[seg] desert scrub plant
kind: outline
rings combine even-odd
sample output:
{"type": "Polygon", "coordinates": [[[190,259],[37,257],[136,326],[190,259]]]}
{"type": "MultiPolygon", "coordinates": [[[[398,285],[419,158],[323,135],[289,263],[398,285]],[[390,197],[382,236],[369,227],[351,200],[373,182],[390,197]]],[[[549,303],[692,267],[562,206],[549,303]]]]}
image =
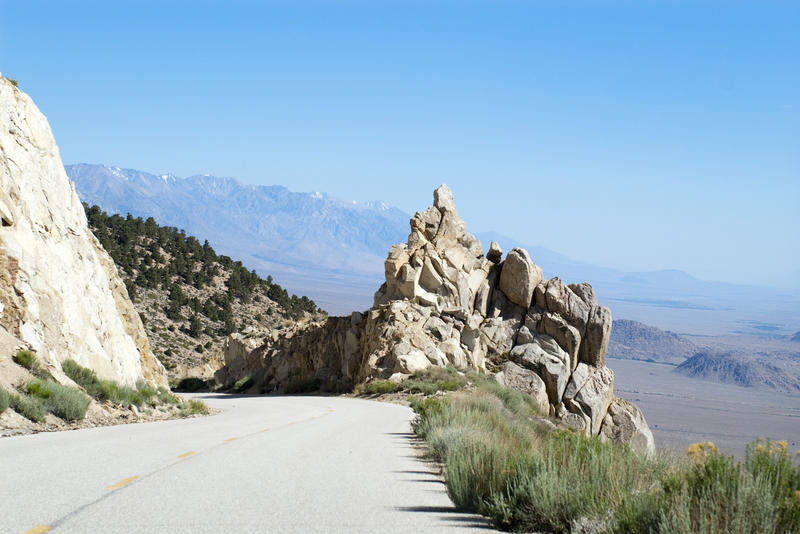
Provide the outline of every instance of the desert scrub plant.
{"type": "Polygon", "coordinates": [[[140,392],[132,388],[120,384],[114,381],[99,379],[93,370],[83,367],[73,360],[69,359],[62,363],[62,368],[69,378],[85,389],[90,396],[102,401],[106,400],[126,407],[132,405],[141,406],[145,400],[140,392]]]}
{"type": "Polygon", "coordinates": [[[146,403],[155,404],[157,397],[157,392],[156,388],[142,379],[138,379],[136,383],[136,389],[146,403]]]}
{"type": "Polygon", "coordinates": [[[197,400],[190,400],[187,402],[182,403],[179,405],[180,415],[183,417],[200,414],[201,415],[205,415],[209,413],[209,409],[207,405],[201,401],[197,400]]]}
{"type": "Polygon", "coordinates": [[[32,370],[39,365],[36,357],[32,351],[28,350],[19,350],[13,357],[14,362],[30,370],[32,370]]]}
{"type": "Polygon", "coordinates": [[[45,421],[47,410],[42,400],[38,398],[29,396],[26,394],[15,394],[10,396],[10,407],[19,414],[34,422],[40,423],[45,421]]]}
{"type": "Polygon", "coordinates": [[[253,386],[255,382],[251,374],[247,376],[243,377],[234,383],[232,390],[233,393],[240,393],[247,390],[253,386]]]}
{"type": "Polygon", "coordinates": [[[390,380],[373,380],[373,381],[366,383],[363,387],[361,392],[372,395],[376,395],[392,393],[396,392],[402,389],[401,385],[390,380]]]}
{"type": "Polygon", "coordinates": [[[0,415],[9,407],[10,403],[10,397],[7,391],[1,388],[0,389],[0,415]]]}
{"type": "Polygon", "coordinates": [[[765,533],[779,534],[800,532],[800,500],[796,492],[800,491],[800,466],[793,465],[784,443],[759,440],[748,445],[744,462],[736,462],[733,457],[720,453],[712,443],[701,443],[690,446],[686,452],[691,461],[662,479],[661,487],[645,497],[646,505],[634,502],[634,507],[639,504],[637,513],[623,515],[620,531],[640,532],[765,533]]]}
{"type": "Polygon", "coordinates": [[[793,464],[785,442],[758,441],[748,446],[744,463],[720,453],[712,443],[695,444],[686,451],[690,459],[682,462],[663,456],[648,457],[637,454],[627,447],[566,430],[551,430],[541,423],[533,405],[507,388],[486,382],[476,388],[416,401],[411,404],[417,415],[411,427],[426,441],[430,456],[443,463],[448,494],[459,508],[488,515],[499,528],[528,531],[567,532],[589,528],[594,532],[643,533],[800,533],[800,466],[793,464]]]}
{"type": "Polygon", "coordinates": [[[157,397],[160,404],[169,405],[176,405],[180,403],[180,399],[170,391],[166,388],[164,386],[160,386],[157,391],[157,397]]]}
{"type": "Polygon", "coordinates": [[[534,406],[515,394],[486,382],[473,391],[460,391],[443,397],[427,399],[412,405],[418,415],[413,424],[414,431],[426,440],[431,456],[444,464],[447,492],[459,508],[488,515],[498,527],[505,529],[568,532],[580,521],[589,521],[601,530],[612,530],[609,512],[617,509],[636,493],[645,491],[658,482],[663,463],[637,455],[630,448],[601,442],[570,431],[552,431],[541,425],[534,406]]]}
{"type": "Polygon", "coordinates": [[[20,350],[13,356],[13,360],[18,364],[26,368],[35,376],[41,379],[53,380],[53,377],[47,369],[42,366],[34,353],[29,350],[20,350]]]}
{"type": "Polygon", "coordinates": [[[387,380],[376,380],[356,386],[354,393],[359,394],[363,393],[372,395],[392,393],[400,391],[428,396],[441,392],[455,391],[463,388],[468,385],[478,386],[488,382],[487,378],[473,370],[461,372],[452,366],[443,367],[433,366],[415,373],[405,380],[398,383],[387,380]]]}
{"type": "Polygon", "coordinates": [[[59,418],[70,421],[82,420],[85,416],[90,400],[79,390],[62,385],[52,381],[47,381],[36,379],[29,383],[26,388],[29,395],[41,399],[44,403],[47,410],[59,418]]]}

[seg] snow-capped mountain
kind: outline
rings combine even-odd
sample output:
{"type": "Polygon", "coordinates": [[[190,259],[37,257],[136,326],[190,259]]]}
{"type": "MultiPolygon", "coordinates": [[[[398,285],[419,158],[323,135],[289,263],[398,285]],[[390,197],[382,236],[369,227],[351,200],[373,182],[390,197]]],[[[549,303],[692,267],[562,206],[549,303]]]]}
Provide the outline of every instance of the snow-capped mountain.
{"type": "MultiPolygon", "coordinates": [[[[409,215],[383,202],[359,202],[334,198],[322,192],[304,193],[293,192],[282,186],[258,186],[243,184],[233,178],[199,175],[182,178],[169,174],[156,175],[136,170],[88,164],[66,165],[68,176],[74,181],[81,200],[91,205],[96,204],[108,212],[153,218],[161,224],[179,227],[202,240],[207,239],[214,247],[264,274],[270,274],[282,283],[300,293],[317,289],[321,280],[337,285],[369,288],[368,292],[375,291],[383,275],[383,262],[390,245],[407,240],[409,215]]],[[[324,308],[339,311],[349,311],[362,305],[363,297],[357,302],[347,302],[350,291],[313,296],[324,308]]]]}

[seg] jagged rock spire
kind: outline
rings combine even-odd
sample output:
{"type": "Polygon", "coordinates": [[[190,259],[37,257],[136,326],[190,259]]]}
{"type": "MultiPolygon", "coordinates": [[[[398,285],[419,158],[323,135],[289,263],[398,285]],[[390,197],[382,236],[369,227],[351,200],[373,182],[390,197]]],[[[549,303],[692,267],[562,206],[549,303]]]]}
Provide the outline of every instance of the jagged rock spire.
{"type": "MultiPolygon", "coordinates": [[[[607,439],[630,442],[643,451],[653,451],[653,437],[637,406],[617,399],[613,393],[614,373],[604,365],[611,325],[611,312],[599,305],[590,284],[565,284],[558,278],[546,279],[526,250],[515,248],[503,259],[501,249],[493,242],[485,258],[480,242],[466,231],[466,224],[459,218],[451,190],[444,184],[434,192],[433,205],[411,217],[408,243],[392,246],[385,262],[385,281],[375,295],[374,306],[364,315],[355,312],[350,318],[331,318],[325,323],[280,340],[272,339],[244,359],[267,367],[262,373],[278,389],[288,383],[313,377],[328,380],[333,369],[343,383],[351,384],[378,377],[401,380],[432,365],[495,372],[498,380],[529,393],[545,412],[576,430],[607,439]]],[[[243,366],[249,374],[257,371],[243,366]]]]}

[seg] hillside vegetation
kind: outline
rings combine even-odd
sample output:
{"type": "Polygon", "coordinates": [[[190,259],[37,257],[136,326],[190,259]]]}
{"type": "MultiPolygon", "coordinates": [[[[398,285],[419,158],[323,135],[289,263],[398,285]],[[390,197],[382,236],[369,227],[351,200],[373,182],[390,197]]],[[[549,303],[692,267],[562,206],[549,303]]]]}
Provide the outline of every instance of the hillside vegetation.
{"type": "Polygon", "coordinates": [[[285,321],[320,312],[312,299],[291,295],[270,277],[265,279],[227,256],[217,254],[207,241],[201,244],[199,240],[174,227],[161,226],[152,218],[144,219],[131,216],[109,215],[98,207],[85,206],[89,227],[116,263],[131,298],[144,323],[154,352],[174,378],[186,374],[188,370],[208,364],[217,368],[220,363],[213,360],[227,334],[251,328],[266,329],[274,327],[285,321]]]}
{"type": "Polygon", "coordinates": [[[458,508],[489,516],[497,527],[507,530],[530,532],[655,533],[800,533],[800,466],[794,465],[786,442],[760,441],[749,445],[744,463],[720,453],[712,443],[699,443],[689,447],[687,460],[641,456],[624,446],[564,429],[555,430],[544,421],[527,395],[484,382],[475,389],[430,397],[413,405],[418,415],[413,425],[415,432],[426,440],[430,457],[442,464],[448,493],[458,508]]]}

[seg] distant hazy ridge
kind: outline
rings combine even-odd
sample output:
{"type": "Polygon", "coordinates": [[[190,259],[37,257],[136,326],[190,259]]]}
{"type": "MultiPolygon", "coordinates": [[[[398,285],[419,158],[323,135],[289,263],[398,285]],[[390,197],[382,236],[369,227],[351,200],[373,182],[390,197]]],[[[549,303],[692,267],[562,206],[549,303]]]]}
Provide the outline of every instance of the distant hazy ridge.
{"type": "MultiPolygon", "coordinates": [[[[135,170],[87,164],[65,166],[83,202],[98,205],[108,212],[154,218],[159,224],[179,227],[202,240],[207,239],[217,251],[242,261],[249,269],[257,269],[262,276],[271,275],[292,293],[308,295],[331,314],[346,314],[371,307],[374,290],[383,281],[385,253],[391,245],[407,241],[409,215],[382,202],[361,203],[333,198],[323,193],[297,193],[280,186],[247,186],[234,179],[200,175],[180,179],[170,174],[156,175],[135,170]]],[[[551,250],[519,241],[493,231],[475,233],[487,251],[490,240],[497,240],[506,252],[516,245],[527,249],[547,277],[558,275],[567,283],[589,281],[608,304],[616,319],[633,319],[681,333],[706,334],[740,333],[750,335],[777,336],[795,333],[800,322],[800,291],[763,288],[701,281],[677,270],[631,273],[576,261],[551,250]]],[[[625,229],[608,229],[610,235],[625,229]]]]}
{"type": "MultiPolygon", "coordinates": [[[[66,166],[67,173],[74,182],[82,200],[90,204],[97,204],[110,213],[131,214],[145,217],[152,216],[159,224],[175,226],[210,242],[221,252],[241,260],[264,275],[271,274],[294,292],[304,293],[310,285],[296,282],[314,278],[335,280],[342,276],[344,284],[366,285],[373,288],[383,273],[383,256],[391,245],[406,240],[409,215],[380,202],[358,203],[332,198],[323,193],[297,193],[280,186],[261,186],[243,185],[234,179],[202,175],[180,178],[170,175],[154,175],[135,170],[95,165],[81,164],[66,166]]],[[[343,307],[336,305],[337,310],[354,310],[355,303],[343,307]]],[[[331,303],[323,297],[319,302],[325,307],[331,303]]]]}

